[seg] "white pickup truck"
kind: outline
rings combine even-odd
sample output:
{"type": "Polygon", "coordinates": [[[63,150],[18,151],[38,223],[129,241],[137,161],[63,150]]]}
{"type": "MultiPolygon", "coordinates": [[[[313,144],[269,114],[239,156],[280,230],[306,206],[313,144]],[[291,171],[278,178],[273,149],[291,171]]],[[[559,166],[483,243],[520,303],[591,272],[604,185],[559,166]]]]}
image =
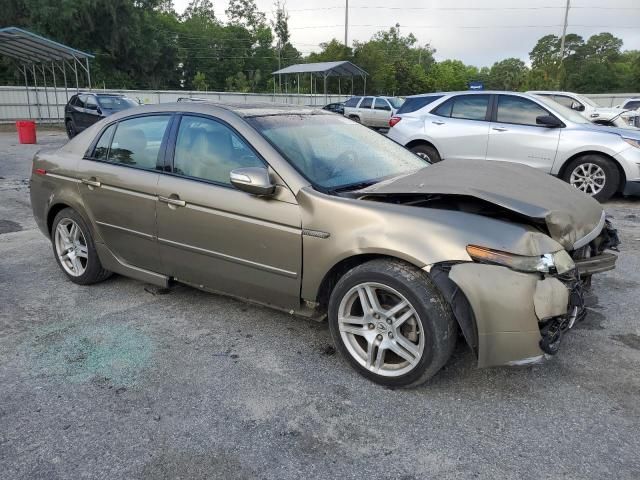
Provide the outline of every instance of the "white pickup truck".
{"type": "Polygon", "coordinates": [[[378,96],[365,96],[363,97],[353,97],[346,101],[344,105],[344,116],[371,128],[384,128],[388,127],[391,116],[395,114],[404,101],[396,97],[378,96]]]}

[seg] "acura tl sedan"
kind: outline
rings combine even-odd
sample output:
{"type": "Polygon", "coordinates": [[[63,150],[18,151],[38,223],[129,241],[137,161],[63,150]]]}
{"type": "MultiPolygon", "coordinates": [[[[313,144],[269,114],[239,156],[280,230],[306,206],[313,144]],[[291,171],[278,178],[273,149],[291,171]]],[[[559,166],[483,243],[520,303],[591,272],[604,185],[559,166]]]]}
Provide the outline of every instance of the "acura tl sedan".
{"type": "Polygon", "coordinates": [[[84,285],[103,281],[113,272],[164,287],[176,282],[270,306],[295,315],[328,321],[335,346],[360,374],[390,388],[417,385],[434,375],[448,361],[460,332],[482,367],[537,362],[558,351],[564,334],[585,316],[584,299],[592,275],[615,267],[617,236],[597,201],[564,183],[528,167],[512,163],[465,161],[430,164],[391,140],[345,118],[320,110],[290,106],[213,104],[205,102],[186,102],[141,107],[112,115],[84,131],[61,148],[41,151],[34,157],[31,184],[32,211],[41,230],[51,241],[55,260],[70,281],[84,285]]]}
{"type": "Polygon", "coordinates": [[[626,195],[640,195],[640,129],[631,127],[623,128],[605,127],[593,124],[579,113],[545,97],[512,92],[466,92],[429,94],[408,97],[395,116],[390,119],[388,136],[418,154],[435,162],[446,159],[473,159],[525,164],[564,180],[576,188],[601,201],[607,200],[618,191],[626,195]]]}

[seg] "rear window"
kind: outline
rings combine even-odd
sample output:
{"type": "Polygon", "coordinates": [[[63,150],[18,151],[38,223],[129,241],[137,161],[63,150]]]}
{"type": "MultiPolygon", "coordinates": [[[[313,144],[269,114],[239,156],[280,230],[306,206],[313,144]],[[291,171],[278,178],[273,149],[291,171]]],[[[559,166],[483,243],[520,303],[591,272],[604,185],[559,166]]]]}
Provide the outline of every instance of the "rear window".
{"type": "Polygon", "coordinates": [[[407,98],[404,103],[397,112],[398,114],[414,112],[422,108],[443,97],[443,95],[434,95],[430,96],[426,96],[407,98]]]}
{"type": "Polygon", "coordinates": [[[638,109],[640,106],[640,100],[636,101],[630,101],[625,104],[623,108],[632,110],[634,109],[638,109]]]}
{"type": "Polygon", "coordinates": [[[116,96],[98,96],[98,102],[102,108],[112,110],[120,111],[129,108],[137,106],[137,104],[132,100],[126,97],[116,96]]]}
{"type": "Polygon", "coordinates": [[[373,97],[365,97],[359,106],[359,108],[371,108],[373,101],[373,97]]]}
{"type": "Polygon", "coordinates": [[[344,106],[347,107],[356,107],[361,98],[362,97],[353,97],[351,98],[345,102],[344,106]]]}

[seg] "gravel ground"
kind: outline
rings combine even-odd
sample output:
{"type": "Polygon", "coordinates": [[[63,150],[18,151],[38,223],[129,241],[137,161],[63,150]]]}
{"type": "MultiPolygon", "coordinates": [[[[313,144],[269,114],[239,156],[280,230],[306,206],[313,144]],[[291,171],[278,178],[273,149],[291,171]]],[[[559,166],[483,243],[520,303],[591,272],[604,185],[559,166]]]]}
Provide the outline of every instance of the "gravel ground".
{"type": "Polygon", "coordinates": [[[84,288],[68,282],[55,263],[48,240],[37,230],[31,216],[28,192],[30,157],[41,146],[61,144],[65,139],[61,133],[41,132],[38,146],[18,146],[15,133],[0,133],[0,478],[107,478],[115,479],[212,478],[253,478],[276,479],[324,478],[421,479],[427,478],[574,479],[640,479],[640,296],[640,199],[618,199],[606,205],[620,231],[623,243],[617,270],[598,276],[594,283],[600,302],[566,339],[559,355],[543,365],[516,369],[498,368],[479,370],[461,342],[447,367],[425,386],[410,391],[394,391],[371,384],[349,368],[332,347],[327,326],[180,286],[163,295],[149,285],[117,276],[99,285],[84,288]]]}

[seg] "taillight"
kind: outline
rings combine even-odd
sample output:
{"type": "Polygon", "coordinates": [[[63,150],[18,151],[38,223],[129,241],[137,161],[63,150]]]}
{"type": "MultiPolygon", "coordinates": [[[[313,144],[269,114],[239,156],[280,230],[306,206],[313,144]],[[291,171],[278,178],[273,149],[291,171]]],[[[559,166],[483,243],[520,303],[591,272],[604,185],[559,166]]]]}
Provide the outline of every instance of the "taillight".
{"type": "Polygon", "coordinates": [[[33,171],[37,174],[40,175],[46,175],[46,171],[45,169],[37,168],[33,171]]]}
{"type": "Polygon", "coordinates": [[[396,116],[392,116],[389,121],[389,126],[390,128],[396,125],[401,119],[401,117],[396,116]]]}

